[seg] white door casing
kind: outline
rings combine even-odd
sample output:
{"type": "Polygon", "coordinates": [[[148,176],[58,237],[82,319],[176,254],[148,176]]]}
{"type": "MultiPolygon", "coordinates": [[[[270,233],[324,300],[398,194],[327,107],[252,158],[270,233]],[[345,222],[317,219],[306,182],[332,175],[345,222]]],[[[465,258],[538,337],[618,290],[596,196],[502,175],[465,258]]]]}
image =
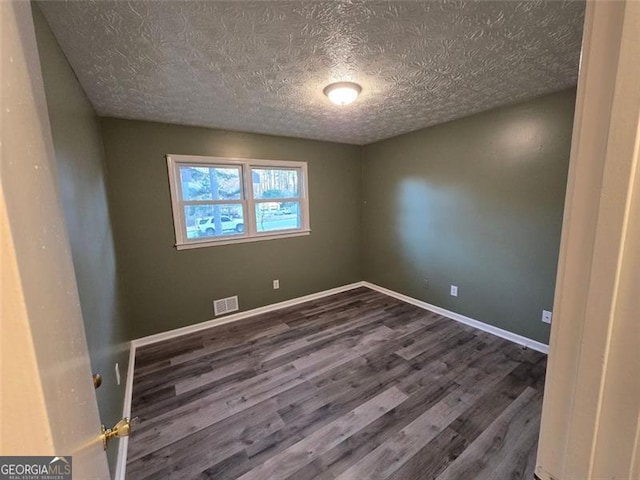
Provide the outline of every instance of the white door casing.
{"type": "Polygon", "coordinates": [[[1,50],[2,54],[1,89],[0,218],[2,275],[1,362],[0,455],[73,455],[74,478],[90,480],[109,479],[107,462],[100,439],[100,424],[71,254],[57,187],[56,167],[30,3],[18,1],[0,2],[1,50]]]}
{"type": "Polygon", "coordinates": [[[567,193],[554,310],[536,474],[542,480],[614,478],[640,480],[640,391],[639,372],[640,316],[640,233],[640,182],[638,178],[640,133],[640,1],[587,2],[583,48],[578,88],[567,193]]]}

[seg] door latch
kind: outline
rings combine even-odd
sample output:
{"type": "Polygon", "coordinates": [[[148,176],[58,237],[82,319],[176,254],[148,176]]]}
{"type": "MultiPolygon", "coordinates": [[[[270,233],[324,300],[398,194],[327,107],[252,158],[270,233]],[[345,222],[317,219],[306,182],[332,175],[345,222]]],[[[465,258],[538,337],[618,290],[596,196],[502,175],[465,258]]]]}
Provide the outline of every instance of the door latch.
{"type": "Polygon", "coordinates": [[[130,435],[132,426],[140,422],[138,416],[130,420],[127,416],[121,420],[112,428],[108,429],[103,424],[101,427],[101,438],[103,445],[104,450],[107,450],[109,441],[114,437],[119,437],[117,438],[125,437],[130,435]]]}

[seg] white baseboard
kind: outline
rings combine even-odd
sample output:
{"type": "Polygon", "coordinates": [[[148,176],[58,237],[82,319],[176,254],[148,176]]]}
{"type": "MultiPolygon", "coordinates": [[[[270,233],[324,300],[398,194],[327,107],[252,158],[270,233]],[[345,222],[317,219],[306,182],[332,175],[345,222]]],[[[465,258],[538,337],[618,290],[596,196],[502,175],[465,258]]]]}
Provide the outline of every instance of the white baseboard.
{"type": "Polygon", "coordinates": [[[444,316],[451,319],[497,336],[540,352],[548,354],[549,349],[548,345],[520,335],[499,328],[471,318],[445,309],[374,284],[366,281],[362,285],[405,302],[444,316]]]}
{"type": "MultiPolygon", "coordinates": [[[[548,353],[548,345],[542,343],[487,324],[442,308],[368,282],[362,281],[269,305],[192,325],[136,339],[131,342],[123,411],[123,417],[130,417],[131,411],[132,391],[136,348],[203,330],[216,326],[230,323],[261,314],[266,313],[364,286],[405,302],[447,317],[451,319],[546,354],[548,353]]],[[[128,437],[124,437],[119,440],[118,458],[114,480],[125,480],[128,441],[128,437]]]]}
{"type": "Polygon", "coordinates": [[[270,312],[302,303],[343,292],[363,286],[365,282],[354,283],[292,299],[241,312],[210,320],[200,323],[148,336],[133,340],[132,343],[136,348],[192,333],[207,329],[216,326],[234,322],[240,320],[257,315],[270,312]]]}

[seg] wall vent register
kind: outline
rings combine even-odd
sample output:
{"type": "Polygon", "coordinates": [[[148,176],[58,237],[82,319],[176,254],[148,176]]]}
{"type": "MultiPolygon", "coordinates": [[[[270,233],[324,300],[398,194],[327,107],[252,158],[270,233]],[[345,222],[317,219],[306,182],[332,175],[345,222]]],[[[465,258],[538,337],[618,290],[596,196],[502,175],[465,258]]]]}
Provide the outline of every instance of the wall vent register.
{"type": "Polygon", "coordinates": [[[239,310],[238,298],[237,296],[233,296],[214,301],[214,312],[215,316],[217,316],[239,310]]]}

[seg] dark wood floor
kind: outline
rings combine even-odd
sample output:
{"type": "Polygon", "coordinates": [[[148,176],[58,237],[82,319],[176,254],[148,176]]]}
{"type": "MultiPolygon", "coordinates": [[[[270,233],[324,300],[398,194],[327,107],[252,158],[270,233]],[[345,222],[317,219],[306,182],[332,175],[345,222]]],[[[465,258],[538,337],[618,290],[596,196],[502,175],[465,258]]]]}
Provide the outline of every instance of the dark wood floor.
{"type": "Polygon", "coordinates": [[[541,409],[546,356],[365,288],[358,289],[142,348],[136,354],[132,414],[142,419],[130,440],[126,479],[307,480],[437,479],[472,480],[532,479],[541,409]]]}

